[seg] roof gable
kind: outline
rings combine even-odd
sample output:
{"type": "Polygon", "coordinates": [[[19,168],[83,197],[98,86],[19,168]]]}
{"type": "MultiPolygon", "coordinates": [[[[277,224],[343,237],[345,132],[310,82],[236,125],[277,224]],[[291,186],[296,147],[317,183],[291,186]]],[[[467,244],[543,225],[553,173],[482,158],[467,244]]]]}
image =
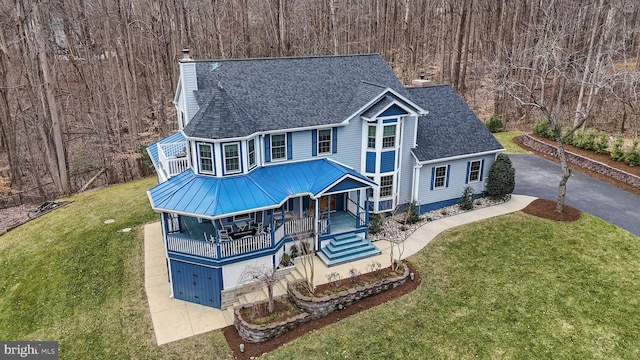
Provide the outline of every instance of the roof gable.
{"type": "Polygon", "coordinates": [[[439,85],[426,87],[407,88],[410,97],[415,103],[429,111],[429,114],[419,117],[418,122],[416,146],[412,151],[419,161],[423,162],[457,156],[470,155],[478,153],[503,150],[502,146],[454,89],[449,85],[439,85]]]}
{"type": "Polygon", "coordinates": [[[379,54],[364,55],[246,59],[205,61],[196,61],[198,89],[195,94],[201,108],[184,130],[186,136],[215,139],[247,136],[258,131],[271,131],[341,123],[387,89],[392,89],[403,97],[406,93],[404,87],[379,54]],[[224,115],[210,114],[216,111],[227,111],[224,115]],[[228,124],[226,116],[230,116],[233,125],[228,124]]]}

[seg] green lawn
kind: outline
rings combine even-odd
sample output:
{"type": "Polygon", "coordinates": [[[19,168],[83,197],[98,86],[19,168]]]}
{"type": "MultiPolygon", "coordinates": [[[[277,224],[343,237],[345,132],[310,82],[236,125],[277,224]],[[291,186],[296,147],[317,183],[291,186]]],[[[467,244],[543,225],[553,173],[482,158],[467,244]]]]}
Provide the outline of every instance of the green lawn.
{"type": "Polygon", "coordinates": [[[506,150],[505,154],[525,154],[528,152],[514,143],[512,139],[517,136],[521,135],[523,132],[499,132],[497,133],[493,133],[494,136],[501,144],[506,150]]]}
{"type": "Polygon", "coordinates": [[[224,358],[229,356],[229,350],[220,332],[215,332],[159,347],[155,343],[144,287],[142,225],[159,218],[151,210],[145,192],[156,183],[154,178],[93,191],[71,198],[73,203],[17,228],[0,237],[0,340],[59,340],[61,359],[75,359],[224,358]],[[123,233],[122,228],[133,227],[133,232],[123,233]],[[114,224],[103,224],[106,219],[115,219],[114,224]]]}
{"type": "Polygon", "coordinates": [[[640,239],[592,216],[584,215],[579,222],[568,224],[551,222],[520,213],[516,213],[454,229],[441,235],[430,245],[411,259],[423,276],[423,282],[417,290],[409,295],[351,317],[292,342],[269,354],[265,359],[486,359],[550,359],[565,358],[588,359],[640,359],[640,239]]]}
{"type": "MultiPolygon", "coordinates": [[[[423,283],[415,292],[307,335],[267,355],[265,359],[333,359],[530,358],[640,358],[640,239],[596,218],[586,215],[576,223],[557,223],[518,213],[453,229],[443,234],[424,250],[411,258],[423,277],[423,283]]],[[[229,359],[230,352],[219,330],[161,346],[156,345],[144,290],[142,224],[156,220],[158,216],[150,210],[145,191],[156,182],[153,178],[73,196],[73,203],[0,236],[0,340],[60,340],[61,359],[229,359]],[[132,226],[135,230],[126,234],[119,230],[132,226]],[[103,224],[109,218],[116,220],[113,224],[103,224]]]]}

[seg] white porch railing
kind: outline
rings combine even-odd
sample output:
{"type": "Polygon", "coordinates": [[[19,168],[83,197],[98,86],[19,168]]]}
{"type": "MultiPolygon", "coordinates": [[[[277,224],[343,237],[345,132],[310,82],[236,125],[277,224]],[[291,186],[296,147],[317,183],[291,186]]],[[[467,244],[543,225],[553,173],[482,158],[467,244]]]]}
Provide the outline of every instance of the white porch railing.
{"type": "Polygon", "coordinates": [[[329,233],[329,227],[330,223],[329,219],[325,218],[326,219],[320,219],[318,222],[319,229],[319,234],[325,234],[329,233]]]}
{"type": "MultiPolygon", "coordinates": [[[[313,230],[313,225],[314,217],[303,217],[305,218],[291,220],[285,222],[285,228],[284,235],[288,236],[296,234],[306,233],[313,230]]],[[[275,238],[278,240],[278,237],[275,238]]]]}
{"type": "Polygon", "coordinates": [[[167,247],[169,251],[174,251],[206,257],[217,258],[216,244],[215,243],[188,238],[178,234],[167,234],[167,247]]]}
{"type": "Polygon", "coordinates": [[[278,227],[274,230],[274,240],[276,243],[282,239],[285,235],[285,226],[283,225],[278,227]]]}
{"type": "Polygon", "coordinates": [[[264,233],[259,235],[244,237],[239,239],[228,241],[224,241],[220,243],[220,252],[222,258],[234,256],[268,248],[271,248],[271,238],[270,234],[264,233]]]}
{"type": "Polygon", "coordinates": [[[189,168],[188,158],[186,156],[186,142],[179,142],[177,143],[173,143],[157,144],[158,148],[158,154],[159,160],[168,178],[170,178],[181,173],[189,168]]]}
{"type": "Polygon", "coordinates": [[[366,214],[363,209],[363,211],[360,212],[358,220],[359,220],[359,226],[362,227],[366,225],[366,214]]]}

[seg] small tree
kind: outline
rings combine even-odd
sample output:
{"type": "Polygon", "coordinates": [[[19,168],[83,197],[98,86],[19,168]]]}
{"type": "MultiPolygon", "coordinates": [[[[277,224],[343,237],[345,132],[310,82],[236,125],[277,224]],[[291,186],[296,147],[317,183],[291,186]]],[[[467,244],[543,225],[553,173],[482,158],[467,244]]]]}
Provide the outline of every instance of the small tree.
{"type": "Polygon", "coordinates": [[[258,267],[250,266],[245,269],[240,277],[241,282],[256,280],[260,282],[267,287],[268,295],[268,313],[270,314],[274,312],[274,298],[273,287],[284,278],[283,274],[277,271],[275,267],[262,266],[258,267]]]}
{"type": "Polygon", "coordinates": [[[497,115],[498,114],[493,114],[485,123],[486,126],[490,132],[495,133],[501,131],[503,127],[503,123],[502,122],[497,115]]]}
{"type": "Polygon", "coordinates": [[[502,198],[512,193],[515,187],[515,170],[510,159],[506,154],[500,153],[491,167],[489,173],[489,177],[486,188],[486,195],[492,198],[502,198]]]}
{"type": "Polygon", "coordinates": [[[473,208],[473,203],[475,196],[475,192],[473,188],[469,186],[466,186],[463,192],[462,197],[458,202],[458,204],[461,210],[472,210],[473,208]]]}
{"type": "Polygon", "coordinates": [[[312,232],[300,230],[292,234],[292,238],[296,247],[300,251],[299,261],[303,269],[305,281],[305,285],[308,291],[312,294],[315,292],[314,280],[315,268],[314,264],[315,244],[316,234],[313,230],[312,232]],[[311,238],[311,242],[307,241],[311,238]]]}
{"type": "Polygon", "coordinates": [[[369,233],[373,235],[378,234],[383,231],[382,216],[378,214],[371,214],[370,216],[370,220],[369,227],[368,229],[369,233]]]}

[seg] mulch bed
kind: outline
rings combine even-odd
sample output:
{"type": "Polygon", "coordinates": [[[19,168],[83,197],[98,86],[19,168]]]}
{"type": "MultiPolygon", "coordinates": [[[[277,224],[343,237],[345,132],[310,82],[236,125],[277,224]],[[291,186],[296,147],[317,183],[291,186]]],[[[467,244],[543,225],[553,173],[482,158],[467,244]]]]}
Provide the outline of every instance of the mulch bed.
{"type": "MultiPolygon", "coordinates": [[[[594,152],[578,148],[571,145],[565,144],[564,146],[566,150],[571,152],[600,162],[635,175],[640,176],[640,167],[632,167],[623,162],[614,161],[609,154],[597,154],[594,152]]],[[[579,171],[597,179],[632,193],[640,196],[640,189],[620,181],[618,181],[607,176],[570,163],[569,165],[571,169],[579,171]]],[[[519,136],[512,139],[517,145],[533,153],[538,156],[548,159],[557,163],[559,163],[559,158],[539,152],[521,143],[519,136]]],[[[537,139],[553,146],[556,146],[555,141],[538,137],[534,134],[529,134],[533,137],[537,139]]]]}
{"type": "Polygon", "coordinates": [[[409,264],[410,270],[415,273],[415,277],[414,281],[408,280],[405,284],[359,301],[339,311],[335,311],[327,316],[302,325],[280,337],[263,343],[253,344],[245,342],[238,334],[234,326],[229,326],[222,329],[224,335],[235,359],[254,359],[277,348],[278,347],[308,333],[334,323],[340,320],[404,295],[411,292],[417,288],[421,281],[421,279],[414,267],[409,264]],[[238,350],[241,343],[245,345],[245,350],[243,354],[238,350]]]}
{"type": "Polygon", "coordinates": [[[521,211],[525,213],[542,218],[557,221],[571,222],[579,220],[581,215],[580,211],[565,204],[561,213],[555,212],[556,203],[555,201],[544,199],[536,199],[521,211]]]}

